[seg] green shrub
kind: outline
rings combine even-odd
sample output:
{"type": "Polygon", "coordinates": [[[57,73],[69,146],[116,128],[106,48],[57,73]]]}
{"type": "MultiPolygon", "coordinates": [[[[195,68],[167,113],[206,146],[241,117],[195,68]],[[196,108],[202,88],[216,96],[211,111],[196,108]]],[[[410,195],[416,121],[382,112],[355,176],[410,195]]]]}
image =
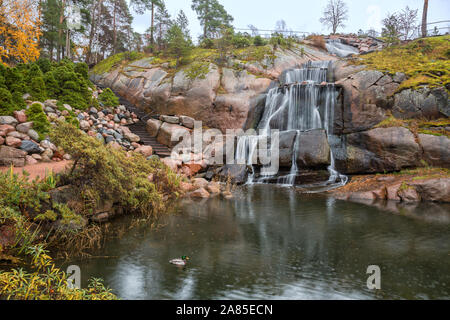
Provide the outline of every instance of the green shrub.
{"type": "Polygon", "coordinates": [[[115,107],[119,105],[119,98],[114,94],[110,88],[106,88],[99,96],[98,101],[104,105],[102,106],[109,107],[115,107]]]}
{"type": "MultiPolygon", "coordinates": [[[[72,156],[73,162],[72,170],[63,177],[63,181],[77,188],[87,204],[95,204],[101,199],[105,201],[110,200],[123,206],[131,212],[146,213],[146,214],[157,213],[163,206],[163,195],[174,196],[179,189],[180,180],[177,175],[159,161],[148,161],[140,154],[129,155],[122,149],[117,150],[106,146],[96,139],[85,134],[68,124],[62,123],[52,129],[51,140],[72,156]],[[153,174],[153,180],[147,178],[153,174]],[[159,182],[156,186],[153,181],[159,182]]],[[[87,212],[93,208],[88,206],[83,209],[87,212]]]]}
{"type": "Polygon", "coordinates": [[[34,77],[31,81],[28,91],[31,95],[32,99],[36,101],[45,101],[47,97],[46,88],[43,76],[38,76],[40,77],[34,77]]]}
{"type": "Polygon", "coordinates": [[[13,114],[14,108],[13,99],[11,94],[10,91],[3,87],[0,87],[0,115],[11,115],[13,114]]]}
{"type": "Polygon", "coordinates": [[[87,81],[89,80],[89,76],[88,75],[89,69],[87,64],[85,63],[77,63],[74,68],[74,72],[79,74],[87,81]]]}
{"type": "Polygon", "coordinates": [[[184,70],[185,75],[192,81],[196,79],[205,79],[209,71],[209,63],[207,62],[197,61],[195,62],[194,62],[190,65],[184,70]]]}
{"type": "Polygon", "coordinates": [[[215,45],[213,40],[208,38],[202,40],[200,45],[201,47],[206,49],[210,49],[214,48],[215,45]]]}
{"type": "Polygon", "coordinates": [[[253,40],[253,44],[256,46],[265,46],[267,43],[262,37],[258,35],[259,36],[255,36],[253,40]]]}
{"type": "Polygon", "coordinates": [[[42,72],[44,74],[50,71],[51,71],[52,65],[51,61],[50,60],[45,58],[40,58],[36,63],[39,67],[42,72]]]}
{"type": "Polygon", "coordinates": [[[33,121],[33,129],[38,133],[41,140],[45,139],[46,135],[49,133],[51,125],[47,118],[46,114],[45,114],[41,105],[37,103],[33,103],[26,111],[27,119],[29,121],[33,121]]]}

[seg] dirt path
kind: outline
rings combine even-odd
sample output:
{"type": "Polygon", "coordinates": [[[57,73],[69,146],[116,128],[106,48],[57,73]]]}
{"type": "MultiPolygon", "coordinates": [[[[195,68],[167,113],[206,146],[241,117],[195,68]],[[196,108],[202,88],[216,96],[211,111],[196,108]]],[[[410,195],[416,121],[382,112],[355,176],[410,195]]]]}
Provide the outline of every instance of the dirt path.
{"type": "MultiPolygon", "coordinates": [[[[63,172],[71,163],[71,161],[60,161],[62,162],[40,163],[33,165],[26,165],[28,166],[18,168],[14,167],[13,172],[18,174],[22,174],[23,170],[24,170],[30,174],[29,179],[32,180],[39,176],[41,178],[45,177],[46,173],[50,172],[57,173],[63,172]]],[[[0,167],[0,172],[6,172],[10,170],[10,167],[0,167]]]]}

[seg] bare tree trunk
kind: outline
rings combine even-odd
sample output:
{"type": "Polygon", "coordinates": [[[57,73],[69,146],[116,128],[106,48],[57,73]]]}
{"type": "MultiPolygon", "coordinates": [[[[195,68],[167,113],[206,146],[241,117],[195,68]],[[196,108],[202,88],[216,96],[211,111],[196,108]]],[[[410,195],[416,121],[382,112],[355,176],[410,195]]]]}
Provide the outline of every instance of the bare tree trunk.
{"type": "Polygon", "coordinates": [[[424,5],[422,21],[422,37],[426,37],[427,35],[427,22],[428,4],[428,0],[424,0],[424,5]]]}
{"type": "MultiPolygon", "coordinates": [[[[65,19],[64,12],[65,8],[66,0],[63,0],[61,6],[61,8],[59,20],[58,41],[57,50],[57,61],[60,61],[61,57],[61,52],[62,50],[63,51],[62,42],[62,37],[63,29],[62,31],[64,21],[65,19]]],[[[64,53],[62,52],[62,58],[64,55],[64,53]]]]}
{"type": "Polygon", "coordinates": [[[152,1],[151,8],[151,23],[150,38],[151,50],[153,53],[154,37],[154,4],[152,1]]]}
{"type": "Polygon", "coordinates": [[[113,20],[113,55],[117,54],[116,53],[117,36],[116,25],[116,16],[117,4],[117,0],[115,0],[114,3],[113,20]]]}
{"type": "Polygon", "coordinates": [[[92,15],[91,28],[89,38],[89,42],[86,57],[86,64],[90,64],[91,61],[92,49],[93,44],[96,33],[97,27],[97,19],[99,15],[100,17],[100,9],[102,1],[103,0],[99,0],[93,3],[92,15]],[[97,10],[99,12],[96,14],[97,10]]]}

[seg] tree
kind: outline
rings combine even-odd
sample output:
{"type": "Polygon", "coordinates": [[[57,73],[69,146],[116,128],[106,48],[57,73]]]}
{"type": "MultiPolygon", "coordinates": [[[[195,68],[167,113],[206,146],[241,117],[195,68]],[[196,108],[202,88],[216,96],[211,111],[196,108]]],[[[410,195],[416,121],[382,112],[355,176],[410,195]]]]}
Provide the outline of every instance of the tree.
{"type": "Polygon", "coordinates": [[[186,37],[186,35],[178,24],[173,24],[170,28],[167,33],[167,39],[166,39],[168,47],[168,53],[177,58],[176,67],[178,68],[180,64],[185,58],[189,56],[192,48],[192,44],[190,38],[186,37]]]}
{"type": "Polygon", "coordinates": [[[225,26],[227,28],[231,28],[231,22],[234,20],[232,16],[228,14],[224,7],[216,0],[193,0],[192,5],[192,9],[197,13],[200,23],[203,27],[203,39],[211,38],[216,37],[220,34],[220,30],[225,26]]]}
{"type": "Polygon", "coordinates": [[[382,24],[383,22],[382,37],[386,37],[388,44],[395,44],[399,42],[400,32],[399,19],[397,14],[396,13],[390,14],[389,12],[384,20],[383,18],[382,24]]]}
{"type": "Polygon", "coordinates": [[[59,46],[58,39],[59,21],[60,5],[60,1],[56,0],[46,0],[41,3],[42,25],[43,34],[41,40],[41,45],[43,48],[47,48],[48,56],[52,61],[55,54],[53,54],[55,47],[59,46]]]}
{"type": "Polygon", "coordinates": [[[180,10],[175,21],[175,23],[181,30],[185,36],[190,38],[189,23],[188,19],[183,10],[180,10]]]}
{"type": "Polygon", "coordinates": [[[157,11],[155,15],[155,28],[157,36],[157,43],[160,51],[164,48],[164,44],[166,36],[167,33],[172,23],[171,18],[163,1],[160,6],[158,6],[157,11]]]}
{"type": "Polygon", "coordinates": [[[7,61],[11,63],[20,62],[27,63],[35,60],[40,56],[39,45],[39,40],[42,33],[40,27],[41,24],[40,19],[38,2],[34,0],[2,0],[0,3],[0,63],[4,65],[7,61]]]}
{"type": "Polygon", "coordinates": [[[411,10],[408,6],[398,14],[398,16],[399,32],[403,34],[404,40],[408,40],[414,31],[416,24],[418,12],[418,10],[411,10]]]}
{"type": "Polygon", "coordinates": [[[428,0],[424,0],[424,5],[422,19],[422,37],[426,37],[427,35],[427,24],[428,6],[428,0]]]}
{"type": "Polygon", "coordinates": [[[227,59],[228,53],[231,47],[232,47],[234,35],[234,30],[231,28],[225,25],[224,25],[220,27],[219,32],[219,37],[217,41],[217,47],[219,54],[219,63],[221,64],[225,64],[227,59]]]}
{"type": "Polygon", "coordinates": [[[288,32],[287,22],[286,24],[285,20],[280,20],[276,22],[276,26],[275,28],[276,32],[284,34],[287,30],[288,32]]]}
{"type": "Polygon", "coordinates": [[[153,46],[154,44],[154,36],[155,14],[155,10],[156,8],[161,6],[163,2],[163,0],[131,0],[131,3],[134,7],[137,13],[143,14],[145,10],[149,10],[151,11],[151,15],[150,36],[150,45],[153,46]]]}
{"type": "Polygon", "coordinates": [[[253,38],[254,37],[259,36],[259,31],[254,25],[250,24],[249,26],[248,24],[248,28],[251,30],[253,38]]]}
{"type": "Polygon", "coordinates": [[[320,22],[325,25],[332,29],[332,34],[336,34],[337,29],[341,27],[345,27],[344,23],[348,18],[348,9],[346,4],[341,0],[330,0],[324,10],[322,19],[320,17],[320,22]]]}

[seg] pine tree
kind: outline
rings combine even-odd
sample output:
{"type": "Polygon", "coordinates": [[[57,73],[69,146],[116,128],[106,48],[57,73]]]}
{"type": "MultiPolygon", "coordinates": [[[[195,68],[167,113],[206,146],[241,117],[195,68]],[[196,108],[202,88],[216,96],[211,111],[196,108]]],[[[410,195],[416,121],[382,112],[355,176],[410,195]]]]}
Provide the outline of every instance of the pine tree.
{"type": "Polygon", "coordinates": [[[136,12],[142,14],[147,10],[151,10],[151,15],[150,36],[150,45],[152,46],[154,45],[154,41],[155,19],[155,10],[159,7],[160,7],[163,2],[163,0],[131,0],[131,4],[135,9],[136,12]]]}
{"type": "Polygon", "coordinates": [[[192,9],[197,13],[200,23],[203,27],[203,39],[212,38],[215,36],[217,37],[219,32],[222,27],[231,27],[231,22],[234,20],[232,16],[228,14],[224,7],[216,0],[193,0],[192,5],[192,9]]]}
{"type": "Polygon", "coordinates": [[[189,23],[188,19],[183,10],[180,10],[178,14],[175,22],[178,27],[180,28],[183,33],[185,37],[190,37],[189,23]]]}
{"type": "Polygon", "coordinates": [[[168,52],[177,59],[176,67],[178,67],[190,54],[192,47],[191,38],[187,37],[181,28],[178,24],[175,24],[168,30],[166,39],[168,48],[168,52]]]}
{"type": "Polygon", "coordinates": [[[172,23],[171,18],[163,1],[161,4],[158,8],[155,17],[155,26],[157,42],[159,49],[160,50],[164,49],[165,43],[165,37],[172,23]]]}

